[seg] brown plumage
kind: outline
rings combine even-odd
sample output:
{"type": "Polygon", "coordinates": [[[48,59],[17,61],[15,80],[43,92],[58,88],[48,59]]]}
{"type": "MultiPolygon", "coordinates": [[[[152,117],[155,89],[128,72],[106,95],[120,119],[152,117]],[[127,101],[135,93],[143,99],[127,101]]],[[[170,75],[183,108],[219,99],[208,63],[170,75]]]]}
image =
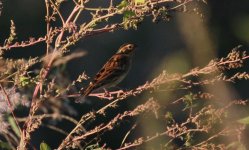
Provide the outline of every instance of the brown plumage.
{"type": "Polygon", "coordinates": [[[82,95],[85,96],[89,95],[92,91],[102,88],[108,88],[116,86],[116,85],[124,79],[130,69],[131,65],[131,57],[136,46],[133,44],[123,44],[119,49],[116,54],[113,55],[100,70],[96,75],[93,80],[89,85],[83,92],[82,95]]]}

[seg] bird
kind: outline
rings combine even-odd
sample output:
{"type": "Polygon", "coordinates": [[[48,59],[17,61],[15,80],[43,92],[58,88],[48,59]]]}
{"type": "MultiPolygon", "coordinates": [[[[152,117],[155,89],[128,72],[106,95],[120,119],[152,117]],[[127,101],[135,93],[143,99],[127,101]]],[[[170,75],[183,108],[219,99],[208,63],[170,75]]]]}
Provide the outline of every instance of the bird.
{"type": "Polygon", "coordinates": [[[89,95],[92,92],[99,89],[103,89],[106,91],[107,88],[115,87],[118,84],[125,78],[129,71],[131,67],[132,58],[135,48],[137,47],[136,44],[127,43],[122,45],[121,45],[117,52],[107,61],[95,76],[93,80],[89,84],[81,93],[84,97],[89,95]]]}

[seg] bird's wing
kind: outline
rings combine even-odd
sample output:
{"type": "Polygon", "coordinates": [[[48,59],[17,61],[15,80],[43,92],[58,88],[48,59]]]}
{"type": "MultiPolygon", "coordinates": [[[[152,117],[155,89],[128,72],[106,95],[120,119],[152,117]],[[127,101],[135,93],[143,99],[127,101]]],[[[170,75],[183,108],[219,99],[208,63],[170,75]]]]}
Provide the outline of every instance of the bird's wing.
{"type": "Polygon", "coordinates": [[[107,62],[100,70],[96,75],[93,80],[86,89],[83,93],[84,96],[86,96],[92,92],[92,91],[108,84],[110,84],[118,80],[122,74],[123,74],[129,70],[126,68],[128,64],[127,63],[129,58],[127,58],[127,56],[115,54],[115,55],[110,58],[107,62]]]}
{"type": "Polygon", "coordinates": [[[114,55],[114,56],[110,58],[107,62],[100,70],[96,75],[93,81],[93,84],[96,84],[100,86],[98,87],[102,86],[107,83],[111,82],[121,75],[122,74],[127,71],[125,67],[127,66],[126,58],[123,57],[125,56],[119,55],[114,55]]]}

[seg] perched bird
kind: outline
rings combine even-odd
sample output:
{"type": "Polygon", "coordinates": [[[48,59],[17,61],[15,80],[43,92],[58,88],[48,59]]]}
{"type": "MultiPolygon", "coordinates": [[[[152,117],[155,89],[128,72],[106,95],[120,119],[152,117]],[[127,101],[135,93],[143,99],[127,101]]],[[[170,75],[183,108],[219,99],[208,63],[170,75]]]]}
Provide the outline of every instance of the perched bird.
{"type": "Polygon", "coordinates": [[[95,76],[93,80],[88,86],[82,93],[83,96],[88,96],[92,91],[103,88],[104,89],[112,87],[114,87],[123,80],[129,71],[131,67],[131,62],[133,53],[136,46],[135,44],[123,44],[119,49],[105,64],[95,76]]]}

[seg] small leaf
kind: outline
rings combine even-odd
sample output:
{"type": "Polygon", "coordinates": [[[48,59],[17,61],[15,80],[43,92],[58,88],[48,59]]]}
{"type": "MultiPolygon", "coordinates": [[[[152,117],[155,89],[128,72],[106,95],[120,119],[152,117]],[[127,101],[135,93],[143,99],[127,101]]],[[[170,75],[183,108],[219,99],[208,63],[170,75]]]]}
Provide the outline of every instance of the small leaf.
{"type": "Polygon", "coordinates": [[[238,120],[237,122],[244,124],[249,124],[249,116],[238,120]]]}
{"type": "Polygon", "coordinates": [[[23,87],[29,84],[30,82],[28,77],[22,76],[19,78],[21,86],[23,86],[23,87]]]}
{"type": "Polygon", "coordinates": [[[196,98],[194,94],[192,93],[188,93],[190,94],[185,95],[183,98],[185,104],[185,108],[182,110],[185,111],[187,109],[192,108],[198,106],[198,105],[193,103],[193,102],[196,98]]]}
{"type": "Polygon", "coordinates": [[[123,15],[123,19],[126,20],[132,17],[133,16],[135,16],[135,13],[132,11],[126,10],[128,11],[124,11],[123,15]]]}
{"type": "Polygon", "coordinates": [[[11,116],[9,116],[8,119],[8,121],[12,129],[19,138],[20,136],[20,132],[18,126],[17,126],[15,121],[13,117],[11,116]]]}
{"type": "Polygon", "coordinates": [[[40,145],[40,150],[51,150],[51,148],[44,142],[43,141],[40,145]]]}
{"type": "Polygon", "coordinates": [[[127,0],[123,0],[117,7],[119,9],[121,9],[127,6],[129,5],[127,4],[129,4],[127,0]]]}

